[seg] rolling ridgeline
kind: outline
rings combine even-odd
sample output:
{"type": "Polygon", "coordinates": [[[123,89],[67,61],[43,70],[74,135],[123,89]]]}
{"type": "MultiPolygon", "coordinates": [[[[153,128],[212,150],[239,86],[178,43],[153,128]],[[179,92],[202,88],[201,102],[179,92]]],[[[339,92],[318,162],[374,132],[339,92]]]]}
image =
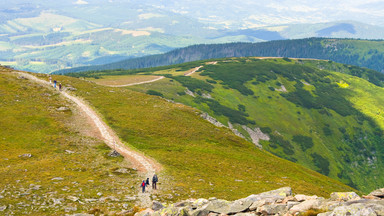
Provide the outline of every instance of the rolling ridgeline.
{"type": "Polygon", "coordinates": [[[235,57],[265,56],[276,57],[309,58],[331,60],[336,62],[364,67],[379,71],[384,71],[384,41],[380,40],[337,39],[317,38],[306,38],[308,39],[285,40],[274,41],[255,43],[243,43],[207,44],[195,45],[170,51],[164,54],[151,55],[143,57],[135,58],[102,65],[78,67],[56,71],[55,74],[63,74],[72,72],[108,70],[117,69],[129,69],[155,67],[182,63],[200,60],[216,58],[235,57]]]}
{"type": "MultiPolygon", "coordinates": [[[[127,88],[159,96],[194,107],[207,113],[226,126],[234,128],[250,141],[257,143],[264,149],[276,155],[307,167],[351,186],[361,191],[367,192],[383,186],[384,156],[383,138],[384,120],[383,116],[384,94],[384,74],[371,70],[327,61],[280,58],[265,59],[249,58],[228,58],[214,60],[193,62],[177,65],[146,69],[84,72],[69,74],[78,77],[90,77],[101,79],[105,76],[122,75],[163,75],[167,78],[153,83],[133,86],[127,88]],[[199,66],[203,66],[189,78],[184,73],[199,66]],[[257,141],[252,134],[267,136],[257,141]]],[[[109,121],[113,125],[116,118],[109,121]]]]}

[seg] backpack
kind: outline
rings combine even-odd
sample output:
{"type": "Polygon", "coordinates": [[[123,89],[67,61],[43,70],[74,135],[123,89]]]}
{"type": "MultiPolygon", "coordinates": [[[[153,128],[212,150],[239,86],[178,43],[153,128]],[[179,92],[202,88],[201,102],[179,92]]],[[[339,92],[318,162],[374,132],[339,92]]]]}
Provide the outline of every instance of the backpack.
{"type": "Polygon", "coordinates": [[[142,182],[141,186],[144,187],[145,187],[145,182],[142,182]]]}

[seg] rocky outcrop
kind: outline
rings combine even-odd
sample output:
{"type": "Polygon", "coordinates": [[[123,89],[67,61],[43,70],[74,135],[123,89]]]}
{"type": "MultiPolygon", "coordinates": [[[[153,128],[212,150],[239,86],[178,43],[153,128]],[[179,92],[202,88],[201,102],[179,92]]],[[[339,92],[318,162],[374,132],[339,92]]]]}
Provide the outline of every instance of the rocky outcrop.
{"type": "Polygon", "coordinates": [[[258,128],[252,129],[246,126],[242,126],[242,127],[249,135],[252,141],[257,147],[261,148],[263,147],[259,144],[259,140],[265,140],[269,141],[270,139],[270,137],[266,134],[265,134],[258,128]]]}
{"type": "Polygon", "coordinates": [[[293,196],[291,188],[286,187],[258,194],[251,195],[245,198],[233,201],[228,201],[216,198],[204,199],[192,199],[169,205],[167,205],[154,201],[152,209],[147,209],[134,215],[139,216],[222,216],[226,215],[243,216],[268,215],[290,216],[297,215],[311,211],[322,212],[317,215],[324,216],[365,215],[372,216],[384,215],[384,200],[381,196],[384,189],[376,190],[367,196],[376,196],[376,199],[366,199],[359,196],[354,192],[338,192],[332,193],[330,198],[326,199],[322,197],[304,195],[300,194],[293,196]]]}
{"type": "Polygon", "coordinates": [[[200,116],[204,119],[208,121],[218,127],[225,127],[225,125],[224,125],[218,121],[214,118],[212,117],[207,113],[202,113],[200,116]]]}

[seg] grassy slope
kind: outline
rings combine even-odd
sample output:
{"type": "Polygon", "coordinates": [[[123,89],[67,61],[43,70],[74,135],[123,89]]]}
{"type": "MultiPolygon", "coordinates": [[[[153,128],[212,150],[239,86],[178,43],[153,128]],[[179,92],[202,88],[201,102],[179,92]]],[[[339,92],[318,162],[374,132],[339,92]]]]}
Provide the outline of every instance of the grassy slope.
{"type": "Polygon", "coordinates": [[[125,89],[104,87],[69,77],[63,77],[59,79],[64,83],[70,83],[79,90],[75,93],[84,98],[97,109],[125,142],[157,160],[165,167],[165,171],[172,179],[172,193],[175,200],[190,197],[209,197],[214,196],[227,199],[235,199],[251,194],[273,189],[284,186],[291,186],[295,192],[328,196],[331,191],[353,190],[352,189],[336,181],[291,162],[279,158],[265,151],[259,150],[252,144],[234,135],[229,129],[218,128],[199,117],[199,111],[189,107],[179,104],[170,103],[158,97],[151,96],[125,89]]]}
{"type": "MultiPolygon", "coordinates": [[[[204,80],[216,79],[216,83],[210,95],[222,105],[237,111],[239,104],[244,105],[249,120],[255,121],[255,125],[249,123],[248,126],[266,128],[266,132],[275,137],[271,142],[262,141],[265,149],[277,155],[299,163],[368,192],[373,189],[381,187],[384,181],[380,174],[384,168],[382,141],[381,132],[384,128],[383,112],[382,107],[384,101],[382,88],[357,77],[331,71],[316,69],[320,68],[331,69],[345,73],[356,73],[357,68],[326,61],[286,61],[282,59],[272,59],[260,61],[234,59],[230,61],[226,60],[216,65],[204,66],[203,70],[213,72],[202,77],[200,73],[193,74],[193,79],[204,80]],[[245,95],[236,89],[242,89],[233,85],[238,78],[236,73],[249,78],[241,85],[253,91],[254,95],[245,95]],[[300,143],[294,140],[294,136],[311,137],[313,145],[300,143]],[[303,96],[313,95],[307,100],[316,100],[324,107],[310,108],[318,103],[306,105],[303,96]],[[300,95],[292,94],[291,101],[283,96],[289,93],[297,93],[297,89],[302,89],[309,94],[300,95]],[[288,93],[279,92],[280,84],[284,85],[288,93]],[[298,78],[290,78],[292,74],[298,78]],[[277,73],[271,71],[282,71],[277,73]]],[[[144,92],[154,90],[162,93],[165,97],[197,108],[206,112],[215,117],[225,125],[230,118],[212,110],[207,103],[184,94],[185,86],[173,79],[164,79],[154,83],[129,87],[131,89],[144,92]]],[[[179,75],[197,65],[191,63],[180,66],[169,67],[168,71],[164,66],[159,73],[155,69],[143,70],[143,74],[171,74],[175,76],[175,70],[179,75]]],[[[367,78],[369,71],[363,71],[363,78],[373,81],[374,77],[367,78]]],[[[198,86],[194,93],[201,91],[198,86]]],[[[121,75],[125,71],[115,71],[121,75]]]]}
{"type": "Polygon", "coordinates": [[[65,214],[65,207],[76,207],[77,211],[68,212],[86,212],[96,208],[104,212],[122,209],[122,203],[134,204],[129,202],[123,202],[124,196],[134,194],[136,190],[129,188],[136,185],[136,173],[119,176],[112,173],[113,169],[129,166],[120,158],[110,158],[105,155],[111,150],[103,143],[80,133],[82,118],[70,111],[62,112],[55,110],[62,106],[71,107],[68,103],[61,98],[58,93],[24,79],[18,79],[16,75],[10,74],[7,69],[0,68],[0,148],[0,195],[4,196],[0,201],[0,206],[8,206],[4,213],[9,215],[11,211],[18,215],[48,215],[65,214]],[[120,202],[90,203],[82,204],[65,199],[70,195],[79,197],[82,202],[87,198],[99,198],[97,192],[102,192],[104,196],[114,196],[120,199],[120,202]],[[52,198],[61,199],[62,204],[53,206],[52,198]],[[23,158],[18,155],[32,153],[32,158],[23,158]],[[59,176],[65,180],[59,181],[50,180],[59,176]],[[40,185],[41,189],[33,190],[34,185],[40,185]],[[66,149],[76,153],[70,154],[66,153],[66,149]]]}

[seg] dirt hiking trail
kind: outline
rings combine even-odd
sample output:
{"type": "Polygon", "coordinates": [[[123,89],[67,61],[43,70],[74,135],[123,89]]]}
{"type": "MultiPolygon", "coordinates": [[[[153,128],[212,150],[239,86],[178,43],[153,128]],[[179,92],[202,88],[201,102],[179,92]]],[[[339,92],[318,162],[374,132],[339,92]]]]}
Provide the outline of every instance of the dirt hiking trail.
{"type": "MultiPolygon", "coordinates": [[[[38,78],[30,74],[22,72],[13,72],[35,82],[42,84],[45,87],[55,90],[61,93],[61,95],[68,99],[74,103],[79,107],[81,111],[85,113],[88,118],[92,121],[94,126],[98,131],[101,138],[110,148],[116,150],[120,154],[134,166],[136,166],[143,179],[150,178],[151,181],[153,175],[161,170],[161,165],[157,163],[151,159],[146,157],[142,154],[131,149],[122,143],[114,131],[102,120],[101,116],[94,111],[87,103],[80,98],[72,95],[65,91],[66,90],[59,91],[58,88],[54,89],[51,84],[47,81],[38,78]]],[[[141,206],[149,207],[152,203],[150,198],[150,194],[151,190],[145,193],[141,193],[141,188],[139,188],[140,182],[138,182],[138,195],[139,201],[141,206]]]]}

